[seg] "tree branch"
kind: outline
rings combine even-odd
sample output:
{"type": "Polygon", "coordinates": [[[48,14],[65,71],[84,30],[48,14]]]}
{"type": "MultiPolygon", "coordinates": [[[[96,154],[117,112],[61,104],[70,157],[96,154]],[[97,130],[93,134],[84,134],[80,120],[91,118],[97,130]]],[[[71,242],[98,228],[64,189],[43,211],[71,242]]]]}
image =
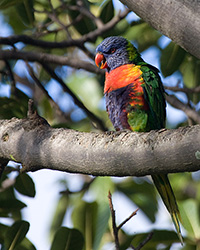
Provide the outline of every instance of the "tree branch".
{"type": "Polygon", "coordinates": [[[186,94],[189,94],[200,93],[200,86],[199,86],[192,88],[183,87],[175,86],[168,86],[164,85],[164,88],[168,90],[170,90],[174,92],[182,92],[186,94]]]}
{"type": "Polygon", "coordinates": [[[85,42],[88,42],[95,41],[97,37],[112,29],[115,25],[128,15],[129,11],[130,12],[127,8],[123,13],[119,12],[119,14],[113,17],[111,20],[101,27],[92,31],[78,39],[71,39],[66,41],[58,42],[50,42],[42,40],[38,40],[26,35],[15,35],[7,37],[0,37],[0,44],[5,45],[9,45],[13,46],[15,44],[19,42],[23,42],[23,43],[28,45],[32,45],[36,47],[47,48],[52,48],[50,49],[57,48],[65,48],[74,46],[78,47],[82,47],[85,42]]]}
{"type": "Polygon", "coordinates": [[[131,246],[133,250],[139,250],[150,241],[153,235],[153,232],[150,232],[146,238],[145,238],[143,242],[142,242],[135,248],[132,246],[131,246]]]}
{"type": "Polygon", "coordinates": [[[35,52],[25,52],[13,50],[9,50],[3,51],[5,50],[0,50],[0,60],[9,60],[11,59],[16,60],[21,59],[25,61],[34,62],[38,62],[42,64],[49,64],[49,63],[61,65],[65,65],[78,69],[83,69],[93,73],[103,74],[103,71],[101,70],[91,63],[77,59],[66,57],[68,56],[63,56],[53,55],[45,53],[35,52]]]}
{"type": "Polygon", "coordinates": [[[182,102],[177,98],[173,95],[166,95],[166,99],[168,103],[174,107],[183,111],[188,117],[189,118],[190,118],[195,122],[199,124],[200,124],[200,116],[198,112],[193,109],[188,106],[190,105],[185,104],[182,102]]]}
{"type": "Polygon", "coordinates": [[[112,196],[110,192],[109,191],[108,197],[110,210],[111,212],[112,221],[112,225],[113,233],[115,241],[115,249],[118,250],[120,249],[119,240],[118,233],[119,229],[117,228],[116,221],[116,216],[112,200],[112,196]]]}
{"type": "Polygon", "coordinates": [[[135,1],[129,0],[121,0],[122,3],[126,5],[139,16],[147,22],[153,27],[159,31],[163,34],[167,36],[184,49],[189,52],[193,55],[200,59],[200,45],[199,47],[200,34],[199,30],[200,24],[200,16],[199,14],[200,10],[200,6],[199,1],[170,0],[161,1],[159,0],[139,0],[135,1]]]}
{"type": "Polygon", "coordinates": [[[0,120],[0,162],[15,159],[16,162],[22,163],[24,171],[35,171],[39,169],[49,169],[67,172],[88,174],[100,176],[140,176],[164,173],[192,171],[196,171],[200,169],[199,150],[200,152],[200,126],[182,127],[175,130],[168,130],[152,131],[148,133],[140,133],[125,131],[120,132],[98,133],[87,133],[64,129],[54,129],[40,119],[34,116],[33,118],[23,119],[0,120]]]}

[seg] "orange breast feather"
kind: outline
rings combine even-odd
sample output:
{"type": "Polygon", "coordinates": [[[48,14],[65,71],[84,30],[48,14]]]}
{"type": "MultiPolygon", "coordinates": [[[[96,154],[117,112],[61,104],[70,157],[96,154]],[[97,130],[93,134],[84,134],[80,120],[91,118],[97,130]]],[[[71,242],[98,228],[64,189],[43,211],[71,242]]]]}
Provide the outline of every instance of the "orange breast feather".
{"type": "Polygon", "coordinates": [[[129,96],[130,97],[129,102],[130,105],[133,106],[143,107],[145,109],[147,108],[145,104],[144,95],[143,89],[141,85],[145,83],[142,77],[142,71],[140,70],[140,66],[137,66],[133,64],[126,64],[128,65],[123,65],[113,70],[109,73],[107,71],[106,76],[106,78],[104,88],[104,93],[108,93],[115,90],[128,86],[130,84],[132,84],[132,89],[129,96]]]}

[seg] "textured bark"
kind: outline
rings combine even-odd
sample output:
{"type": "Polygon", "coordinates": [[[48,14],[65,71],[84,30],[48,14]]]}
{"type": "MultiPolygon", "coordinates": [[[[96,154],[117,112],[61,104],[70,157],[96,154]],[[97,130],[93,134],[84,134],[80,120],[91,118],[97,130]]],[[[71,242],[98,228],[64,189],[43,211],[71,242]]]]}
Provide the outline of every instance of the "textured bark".
{"type": "Polygon", "coordinates": [[[131,0],[122,0],[120,1],[126,5],[139,16],[147,22],[153,27],[159,31],[163,34],[167,36],[184,49],[189,52],[193,55],[200,59],[200,48],[199,44],[200,38],[200,3],[198,0],[194,1],[182,0],[162,0],[164,1],[156,0],[139,0],[135,1],[131,0]]]}
{"type": "Polygon", "coordinates": [[[14,160],[22,164],[25,171],[35,171],[39,169],[50,169],[68,172],[80,173],[105,176],[140,176],[153,174],[173,172],[196,171],[200,169],[200,161],[199,157],[200,145],[200,126],[183,127],[176,130],[168,130],[152,131],[148,133],[136,133],[127,131],[103,133],[87,133],[66,129],[54,129],[49,126],[45,120],[41,118],[25,119],[22,120],[14,118],[10,120],[0,120],[0,163],[9,160],[14,160]]]}

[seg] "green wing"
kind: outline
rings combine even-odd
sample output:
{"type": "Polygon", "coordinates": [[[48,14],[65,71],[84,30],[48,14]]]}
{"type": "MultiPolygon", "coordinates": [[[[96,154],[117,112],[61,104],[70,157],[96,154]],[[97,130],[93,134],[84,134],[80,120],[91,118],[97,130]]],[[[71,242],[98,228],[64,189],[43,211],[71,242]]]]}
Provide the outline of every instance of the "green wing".
{"type": "MultiPolygon", "coordinates": [[[[165,127],[166,110],[165,112],[166,105],[164,96],[165,92],[157,69],[152,66],[147,64],[141,66],[141,70],[143,73],[142,78],[143,76],[144,82],[143,86],[145,97],[150,109],[149,114],[149,125],[150,129],[159,129],[165,127]]],[[[182,238],[179,220],[180,219],[180,215],[176,199],[169,181],[167,175],[163,174],[158,175],[153,175],[152,178],[155,185],[165,205],[171,216],[172,220],[174,224],[179,238],[182,244],[184,243],[182,238]]]]}
{"type": "Polygon", "coordinates": [[[165,93],[160,77],[158,73],[158,69],[148,64],[143,64],[145,65],[141,65],[141,71],[143,72],[142,76],[144,80],[144,84],[143,85],[145,99],[150,109],[149,114],[149,126],[150,130],[153,129],[160,129],[164,127],[165,127],[166,109],[166,104],[164,95],[165,93]]]}

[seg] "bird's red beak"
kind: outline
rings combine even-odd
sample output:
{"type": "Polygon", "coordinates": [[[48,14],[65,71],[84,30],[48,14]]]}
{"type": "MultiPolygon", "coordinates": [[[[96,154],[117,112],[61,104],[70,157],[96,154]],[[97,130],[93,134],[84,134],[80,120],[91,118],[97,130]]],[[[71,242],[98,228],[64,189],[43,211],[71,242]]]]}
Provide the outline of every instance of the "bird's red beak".
{"type": "Polygon", "coordinates": [[[98,52],[96,55],[95,60],[95,62],[98,68],[99,67],[100,69],[104,69],[108,67],[106,60],[103,54],[98,52]]]}

